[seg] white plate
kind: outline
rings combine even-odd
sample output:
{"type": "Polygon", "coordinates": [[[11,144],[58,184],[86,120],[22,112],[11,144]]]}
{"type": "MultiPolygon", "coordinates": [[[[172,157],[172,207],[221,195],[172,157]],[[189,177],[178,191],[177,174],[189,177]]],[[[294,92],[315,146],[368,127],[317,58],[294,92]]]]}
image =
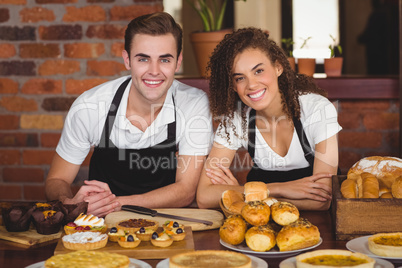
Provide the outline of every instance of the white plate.
{"type": "MultiPolygon", "coordinates": [[[[129,258],[130,262],[129,268],[152,268],[152,266],[147,263],[140,260],[135,259],[131,258],[129,258]]],[[[28,266],[25,268],[44,268],[44,265],[45,261],[42,261],[28,266]]]]}
{"type": "MultiPolygon", "coordinates": [[[[252,268],[268,268],[268,266],[267,262],[257,257],[249,255],[246,255],[251,258],[252,264],[252,268]]],[[[168,258],[161,261],[157,264],[156,268],[169,268],[169,258],[168,258]]]]}
{"type": "MultiPolygon", "coordinates": [[[[281,262],[279,267],[282,268],[296,268],[296,257],[292,257],[287,259],[286,259],[281,262]]],[[[380,259],[376,259],[375,257],[376,264],[375,262],[374,268],[393,268],[394,266],[393,264],[386,260],[380,259]]]]}
{"type": "Polygon", "coordinates": [[[370,251],[368,245],[368,237],[370,237],[370,234],[369,236],[365,236],[357,238],[351,240],[346,243],[346,246],[350,251],[357,252],[365,254],[370,257],[375,258],[380,258],[392,260],[401,260],[402,262],[402,257],[386,257],[377,255],[370,251]]]}
{"type": "Polygon", "coordinates": [[[239,252],[250,254],[261,257],[266,258],[277,258],[281,257],[282,258],[287,256],[291,256],[307,250],[309,250],[317,247],[322,243],[322,239],[321,237],[319,243],[313,246],[297,250],[289,251],[282,251],[284,252],[279,251],[277,247],[276,246],[272,249],[269,251],[263,252],[259,252],[251,250],[246,244],[245,242],[242,243],[238,245],[232,245],[225,242],[220,239],[220,242],[223,246],[236,251],[241,251],[239,252]]]}

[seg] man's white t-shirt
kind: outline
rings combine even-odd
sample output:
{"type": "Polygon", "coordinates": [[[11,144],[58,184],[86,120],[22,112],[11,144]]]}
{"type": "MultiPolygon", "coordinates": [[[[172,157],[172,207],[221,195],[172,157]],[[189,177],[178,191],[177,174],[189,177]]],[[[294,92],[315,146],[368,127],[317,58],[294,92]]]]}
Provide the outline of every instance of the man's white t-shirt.
{"type": "MultiPolygon", "coordinates": [[[[160,112],[152,123],[144,132],[132,125],[126,117],[126,113],[129,91],[131,85],[130,81],[122,97],[110,136],[110,139],[118,149],[141,149],[151,147],[167,140],[167,125],[176,119],[176,142],[180,155],[207,155],[211,148],[213,137],[212,122],[207,94],[203,91],[174,80],[172,85],[169,89],[163,106],[160,112]],[[174,99],[174,107],[172,96],[174,99]]],[[[99,144],[108,111],[114,96],[119,86],[130,76],[126,76],[105,83],[86,91],[77,98],[68,112],[60,140],[55,151],[65,160],[76,165],[81,165],[91,148],[99,144]]],[[[130,118],[130,120],[138,120],[142,122],[143,118],[130,118]]]]}
{"type": "MultiPolygon", "coordinates": [[[[334,105],[326,98],[320,95],[310,93],[299,97],[301,112],[301,116],[300,120],[310,145],[313,151],[315,150],[315,145],[327,139],[336,134],[342,129],[337,120],[337,111],[334,105]]],[[[287,154],[283,157],[279,155],[267,144],[257,127],[256,129],[255,148],[254,162],[262,169],[267,170],[274,170],[285,171],[295,169],[308,167],[310,165],[305,158],[303,150],[296,131],[294,129],[292,140],[287,154]]],[[[238,137],[234,134],[233,127],[229,126],[226,130],[229,134],[229,141],[227,140],[225,130],[220,124],[215,135],[214,141],[229,149],[236,150],[242,147],[248,149],[248,134],[243,132],[242,123],[242,119],[239,113],[235,113],[233,121],[238,137]]],[[[247,126],[248,124],[249,116],[251,108],[247,109],[247,126]]],[[[237,166],[245,163],[238,162],[233,162],[237,166]]],[[[232,161],[243,161],[240,159],[235,159],[232,161]]]]}

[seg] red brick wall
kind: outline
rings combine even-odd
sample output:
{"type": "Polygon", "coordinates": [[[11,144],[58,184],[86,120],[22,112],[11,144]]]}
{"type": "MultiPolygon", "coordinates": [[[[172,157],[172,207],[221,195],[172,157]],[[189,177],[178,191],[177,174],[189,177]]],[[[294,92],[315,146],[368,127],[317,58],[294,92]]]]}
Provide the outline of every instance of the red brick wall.
{"type": "MultiPolygon", "coordinates": [[[[65,116],[71,104],[80,93],[101,83],[128,73],[125,68],[121,56],[121,52],[124,46],[124,31],[129,21],[137,16],[163,10],[163,0],[0,0],[0,200],[44,200],[44,183],[63,125],[65,116]]],[[[86,161],[76,181],[85,178],[88,161],[86,161]]]]}

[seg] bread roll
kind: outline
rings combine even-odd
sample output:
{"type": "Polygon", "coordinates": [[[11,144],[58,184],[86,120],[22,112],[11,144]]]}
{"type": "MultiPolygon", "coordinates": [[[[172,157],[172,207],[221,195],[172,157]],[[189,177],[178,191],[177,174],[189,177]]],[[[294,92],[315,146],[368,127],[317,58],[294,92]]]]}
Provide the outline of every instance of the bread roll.
{"type": "Polygon", "coordinates": [[[387,198],[391,198],[392,200],[393,196],[391,192],[386,192],[382,194],[381,193],[380,198],[386,199],[387,198]]]}
{"type": "Polygon", "coordinates": [[[247,202],[254,201],[260,201],[265,199],[268,198],[269,192],[267,188],[267,185],[263,182],[255,181],[251,181],[253,182],[249,182],[245,183],[244,188],[245,201],[247,202]]]}
{"type": "Polygon", "coordinates": [[[266,225],[268,222],[270,218],[270,214],[271,212],[270,208],[265,202],[261,201],[251,201],[246,204],[243,208],[241,212],[241,214],[246,221],[250,224],[255,226],[266,225]]]}
{"type": "Polygon", "coordinates": [[[234,190],[227,190],[222,193],[222,202],[225,207],[225,208],[229,209],[231,205],[235,202],[242,201],[242,202],[244,201],[244,197],[242,193],[234,190]]]}
{"type": "Polygon", "coordinates": [[[355,179],[347,179],[343,181],[341,185],[341,190],[340,188],[343,197],[346,198],[357,198],[358,189],[357,188],[357,184],[355,179]]]}
{"type": "Polygon", "coordinates": [[[298,218],[300,219],[290,224],[283,227],[276,237],[277,245],[281,252],[286,251],[296,250],[306,248],[318,244],[320,240],[320,233],[317,227],[309,222],[308,220],[303,218],[298,218]]]}
{"type": "Polygon", "coordinates": [[[393,197],[396,198],[402,198],[402,176],[400,177],[398,177],[393,183],[391,188],[393,197]]]}
{"type": "Polygon", "coordinates": [[[363,198],[379,198],[379,183],[376,177],[370,173],[363,172],[361,175],[363,183],[363,198]]]}
{"type": "Polygon", "coordinates": [[[278,201],[280,202],[275,203],[271,206],[271,210],[272,218],[276,223],[283,226],[291,223],[294,222],[299,219],[299,215],[300,215],[299,211],[295,205],[291,203],[282,201],[278,201]]]}
{"type": "Polygon", "coordinates": [[[244,240],[245,234],[247,227],[247,225],[245,221],[242,216],[238,214],[233,214],[235,215],[230,215],[224,222],[219,231],[220,238],[225,242],[232,245],[237,245],[243,242],[244,240]]]}
{"type": "Polygon", "coordinates": [[[264,226],[256,226],[252,227],[248,230],[247,231],[245,235],[245,240],[247,245],[251,250],[255,251],[264,252],[269,250],[273,248],[276,244],[276,234],[274,230],[272,229],[267,225],[262,225],[264,226]]]}
{"type": "Polygon", "coordinates": [[[357,198],[362,198],[363,196],[363,185],[361,176],[358,176],[356,180],[357,188],[357,198]]]}
{"type": "Polygon", "coordinates": [[[237,201],[233,203],[232,204],[229,208],[228,208],[230,212],[232,212],[236,214],[241,214],[241,212],[243,208],[246,204],[244,201],[237,201]]]}

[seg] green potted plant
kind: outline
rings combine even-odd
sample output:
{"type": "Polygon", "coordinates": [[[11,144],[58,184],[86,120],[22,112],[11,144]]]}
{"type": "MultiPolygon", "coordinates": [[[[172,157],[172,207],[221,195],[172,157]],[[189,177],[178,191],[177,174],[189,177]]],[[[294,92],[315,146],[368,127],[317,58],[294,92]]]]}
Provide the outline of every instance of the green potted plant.
{"type": "Polygon", "coordinates": [[[223,21],[225,14],[228,0],[185,0],[198,14],[203,24],[203,30],[191,33],[190,38],[196,58],[199,71],[202,76],[208,77],[210,75],[206,71],[207,63],[208,65],[209,58],[217,44],[223,39],[225,35],[232,32],[232,29],[222,29],[223,25],[223,21]]]}
{"type": "MultiPolygon", "coordinates": [[[[298,73],[303,74],[310,76],[313,76],[314,72],[315,72],[316,62],[315,58],[298,58],[297,61],[298,69],[298,73]]],[[[303,40],[303,42],[300,48],[301,49],[305,48],[306,47],[309,40],[313,38],[312,37],[308,37],[306,38],[302,38],[303,40]]]]}
{"type": "Polygon", "coordinates": [[[339,44],[336,44],[336,40],[331,34],[330,37],[332,40],[332,44],[329,45],[330,53],[330,58],[325,58],[324,61],[324,70],[328,77],[339,76],[341,75],[342,71],[343,60],[342,53],[343,53],[342,48],[339,44]]]}
{"type": "Polygon", "coordinates": [[[295,59],[293,56],[293,48],[294,42],[292,38],[282,38],[281,41],[283,45],[283,48],[285,52],[288,57],[288,62],[289,60],[290,65],[295,72],[295,59]]]}

